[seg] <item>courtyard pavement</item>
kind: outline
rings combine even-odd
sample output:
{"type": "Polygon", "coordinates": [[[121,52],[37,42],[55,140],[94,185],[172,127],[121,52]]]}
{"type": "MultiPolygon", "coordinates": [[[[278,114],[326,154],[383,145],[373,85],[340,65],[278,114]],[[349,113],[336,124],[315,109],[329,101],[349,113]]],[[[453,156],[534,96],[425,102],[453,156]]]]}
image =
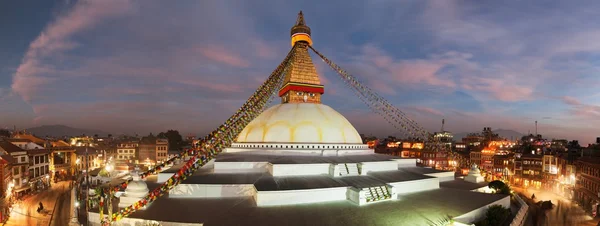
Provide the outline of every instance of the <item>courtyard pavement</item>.
{"type": "Polygon", "coordinates": [[[69,193],[70,189],[70,181],[62,181],[64,182],[53,183],[49,189],[30,196],[19,202],[14,205],[8,221],[3,225],[12,226],[21,226],[25,225],[32,226],[40,225],[44,226],[49,225],[67,225],[64,223],[68,223],[68,219],[61,219],[64,218],[69,218],[69,208],[65,209],[64,202],[70,202],[70,197],[69,193]],[[44,210],[39,213],[37,211],[40,201],[44,205],[44,210]],[[67,197],[65,199],[65,193],[67,197]]]}

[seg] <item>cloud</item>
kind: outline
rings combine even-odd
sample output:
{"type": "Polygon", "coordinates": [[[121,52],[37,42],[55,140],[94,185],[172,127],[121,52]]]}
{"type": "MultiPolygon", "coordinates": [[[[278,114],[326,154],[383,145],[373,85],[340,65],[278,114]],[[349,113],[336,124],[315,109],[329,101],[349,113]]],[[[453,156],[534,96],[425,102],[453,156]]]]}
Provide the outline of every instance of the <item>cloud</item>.
{"type": "Polygon", "coordinates": [[[120,15],[130,10],[130,6],[129,1],[123,0],[108,0],[106,1],[81,1],[75,5],[73,9],[68,14],[61,16],[54,22],[47,26],[44,30],[30,45],[20,66],[18,67],[13,79],[12,90],[22,96],[26,101],[31,102],[37,94],[38,87],[43,86],[53,81],[53,79],[40,76],[38,74],[53,73],[54,69],[49,65],[45,65],[41,62],[46,58],[61,54],[78,46],[78,44],[71,40],[71,36],[99,23],[103,19],[120,15]]]}
{"type": "MultiPolygon", "coordinates": [[[[320,4],[304,8],[318,50],[420,122],[427,128],[437,132],[442,117],[446,119],[448,128],[457,131],[477,131],[486,126],[527,130],[528,121],[525,117],[536,118],[537,111],[548,109],[543,115],[552,117],[556,133],[568,135],[587,130],[583,115],[597,117],[592,96],[598,93],[596,87],[600,82],[597,65],[598,49],[594,44],[599,30],[588,22],[596,13],[581,4],[556,3],[543,8],[534,4],[450,1],[407,2],[401,1],[378,1],[370,4],[320,4]],[[335,16],[324,13],[324,9],[354,12],[335,16]],[[565,102],[571,111],[551,110],[563,107],[565,102]],[[557,96],[569,97],[573,100],[556,101],[557,96]]],[[[191,2],[177,5],[156,1],[79,1],[47,25],[30,45],[14,75],[10,91],[5,87],[0,88],[0,97],[13,93],[23,98],[34,110],[38,123],[75,122],[93,126],[114,125],[124,132],[128,121],[142,122],[158,117],[172,118],[157,120],[157,127],[170,123],[196,131],[208,131],[230,111],[236,109],[268,76],[289,50],[289,29],[295,18],[299,6],[270,1],[271,10],[243,1],[191,2]],[[80,119],[84,115],[98,116],[91,122],[80,119]],[[194,119],[185,124],[174,120],[189,117],[194,119]]],[[[361,131],[393,132],[383,119],[352,113],[357,108],[362,114],[366,108],[321,60],[313,58],[326,89],[325,102],[349,116],[361,131]]],[[[17,118],[13,112],[3,110],[2,118],[17,118]]],[[[145,124],[130,130],[152,129],[145,124]]]]}
{"type": "MultiPolygon", "coordinates": [[[[216,46],[212,45],[199,50],[202,54],[208,58],[217,62],[227,64],[231,66],[244,68],[249,66],[249,62],[241,57],[237,54],[233,53],[222,46],[216,46]]],[[[258,51],[260,56],[268,56],[272,53],[262,52],[258,51]]],[[[265,51],[262,49],[261,47],[261,51],[265,51]]]]}
{"type": "Polygon", "coordinates": [[[600,105],[595,105],[585,104],[581,102],[575,98],[574,97],[564,96],[562,99],[564,103],[572,107],[573,108],[569,111],[576,116],[584,117],[585,118],[589,120],[600,120],[600,105]]]}

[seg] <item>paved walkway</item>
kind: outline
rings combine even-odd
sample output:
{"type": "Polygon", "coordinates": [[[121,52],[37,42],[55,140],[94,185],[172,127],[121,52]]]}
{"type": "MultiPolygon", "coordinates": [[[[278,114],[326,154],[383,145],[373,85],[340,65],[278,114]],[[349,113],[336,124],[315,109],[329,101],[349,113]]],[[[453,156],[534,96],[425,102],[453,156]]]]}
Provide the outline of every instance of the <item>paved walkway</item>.
{"type": "Polygon", "coordinates": [[[569,226],[573,225],[584,226],[596,226],[599,221],[594,219],[583,211],[583,209],[574,203],[564,197],[554,193],[543,190],[516,188],[511,188],[514,190],[523,194],[530,199],[533,193],[537,197],[533,202],[546,201],[550,200],[555,205],[553,209],[547,212],[545,217],[538,224],[542,226],[569,226]]]}
{"type": "Polygon", "coordinates": [[[69,192],[70,181],[62,181],[64,182],[53,183],[51,188],[29,197],[19,203],[14,205],[9,219],[4,225],[9,226],[37,225],[44,226],[50,225],[51,221],[54,221],[53,216],[54,212],[61,212],[61,207],[55,205],[58,201],[62,201],[58,198],[63,194],[69,192]],[[45,209],[38,214],[37,209],[41,201],[45,209]]]}

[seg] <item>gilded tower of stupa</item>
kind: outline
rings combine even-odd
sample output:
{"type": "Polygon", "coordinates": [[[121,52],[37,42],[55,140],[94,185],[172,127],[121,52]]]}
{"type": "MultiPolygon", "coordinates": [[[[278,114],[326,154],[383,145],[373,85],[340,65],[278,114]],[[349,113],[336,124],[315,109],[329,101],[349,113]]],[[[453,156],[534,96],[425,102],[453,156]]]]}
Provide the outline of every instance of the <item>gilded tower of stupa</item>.
{"type": "Polygon", "coordinates": [[[279,95],[282,99],[282,103],[321,103],[321,96],[324,92],[324,87],[321,83],[315,67],[309,54],[307,46],[312,45],[311,32],[310,27],[307,26],[303,16],[302,11],[299,12],[295,25],[291,29],[291,46],[298,45],[298,48],[295,55],[286,72],[283,85],[279,92],[279,95]]]}

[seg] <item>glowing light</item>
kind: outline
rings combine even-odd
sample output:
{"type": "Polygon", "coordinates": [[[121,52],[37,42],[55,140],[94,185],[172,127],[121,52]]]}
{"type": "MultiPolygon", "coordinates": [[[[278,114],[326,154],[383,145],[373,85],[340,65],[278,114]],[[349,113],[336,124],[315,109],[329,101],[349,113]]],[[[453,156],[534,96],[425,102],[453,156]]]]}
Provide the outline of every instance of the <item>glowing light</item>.
{"type": "Polygon", "coordinates": [[[74,203],[75,207],[79,207],[80,203],[79,205],[79,202],[76,202],[74,203]]]}

